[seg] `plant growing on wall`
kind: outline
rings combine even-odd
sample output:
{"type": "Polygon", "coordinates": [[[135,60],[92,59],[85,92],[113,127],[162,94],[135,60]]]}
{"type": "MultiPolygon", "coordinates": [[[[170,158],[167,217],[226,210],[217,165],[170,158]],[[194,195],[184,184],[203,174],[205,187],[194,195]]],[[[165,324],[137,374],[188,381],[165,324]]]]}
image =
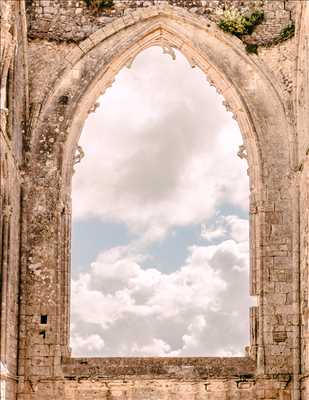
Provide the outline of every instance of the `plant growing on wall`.
{"type": "Polygon", "coordinates": [[[224,12],[223,16],[218,23],[218,26],[224,31],[236,36],[242,40],[248,53],[253,53],[258,54],[258,46],[269,47],[277,44],[289,39],[294,36],[295,32],[295,26],[292,21],[285,27],[281,31],[278,36],[274,37],[269,41],[257,43],[253,43],[243,36],[252,34],[256,26],[262,22],[264,18],[264,14],[263,11],[256,10],[249,16],[241,14],[237,9],[233,8],[224,12]]]}
{"type": "Polygon", "coordinates": [[[263,43],[260,44],[260,46],[266,47],[270,47],[276,45],[285,41],[291,38],[295,35],[295,25],[293,21],[290,21],[290,23],[280,31],[279,35],[275,37],[271,40],[267,42],[263,43]]]}
{"type": "Polygon", "coordinates": [[[264,12],[258,10],[254,12],[249,16],[243,15],[236,9],[232,9],[224,11],[223,18],[219,21],[218,26],[223,30],[238,37],[245,35],[250,35],[254,31],[255,27],[263,21],[264,17],[264,12]]]}
{"type": "Polygon", "coordinates": [[[256,44],[247,43],[245,48],[246,48],[247,53],[251,53],[258,54],[258,45],[256,44]]]}
{"type": "Polygon", "coordinates": [[[295,26],[293,22],[290,22],[285,28],[284,27],[280,33],[280,37],[282,41],[287,40],[292,37],[294,36],[295,32],[295,26]]]}
{"type": "Polygon", "coordinates": [[[114,3],[114,1],[112,0],[84,0],[86,4],[88,7],[93,9],[99,11],[104,9],[113,7],[114,3]]]}

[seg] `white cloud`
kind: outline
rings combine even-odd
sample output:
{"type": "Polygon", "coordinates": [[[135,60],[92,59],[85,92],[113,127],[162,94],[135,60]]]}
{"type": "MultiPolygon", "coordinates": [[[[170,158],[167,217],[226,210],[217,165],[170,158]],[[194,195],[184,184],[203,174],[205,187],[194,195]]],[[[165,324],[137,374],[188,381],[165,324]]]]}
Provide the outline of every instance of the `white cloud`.
{"type": "Polygon", "coordinates": [[[79,336],[77,333],[71,336],[71,346],[73,346],[75,352],[79,353],[83,353],[86,350],[89,355],[94,355],[100,352],[104,349],[104,341],[99,335],[95,334],[94,334],[84,337],[79,336]]]}
{"type": "Polygon", "coordinates": [[[248,290],[248,222],[233,215],[225,216],[215,215],[222,205],[247,210],[248,194],[248,181],[245,162],[237,158],[238,145],[242,143],[237,125],[221,104],[222,99],[207,82],[201,71],[197,69],[191,70],[186,60],[178,53],[176,65],[167,57],[162,56],[158,64],[158,49],[151,49],[139,55],[130,71],[124,70],[117,76],[115,84],[101,99],[101,106],[87,121],[81,140],[86,156],[77,168],[73,181],[73,220],[82,220],[92,216],[103,220],[125,223],[138,238],[126,245],[101,252],[89,269],[72,282],[72,345],[74,355],[120,356],[139,355],[198,355],[239,354],[247,343],[248,321],[249,295],[244,295],[248,290]],[[187,258],[176,272],[165,273],[155,268],[144,269],[149,244],[161,240],[176,227],[202,223],[204,221],[200,243],[188,248],[187,258]],[[217,222],[208,227],[208,220],[215,217],[217,222]]]}
{"type": "Polygon", "coordinates": [[[243,322],[243,312],[247,311],[250,304],[249,295],[244,302],[243,293],[248,284],[248,241],[239,241],[243,238],[238,232],[242,233],[244,221],[231,215],[221,220],[225,232],[237,232],[233,239],[228,233],[225,240],[217,244],[191,246],[188,250],[188,256],[184,265],[177,271],[167,274],[154,269],[143,269],[144,254],[135,254],[130,246],[113,248],[100,254],[87,273],[82,273],[72,286],[72,315],[74,327],[78,326],[81,333],[86,332],[90,335],[89,341],[73,339],[73,348],[76,355],[93,354],[93,331],[99,334],[104,344],[98,346],[101,351],[99,355],[200,355],[212,355],[222,352],[239,354],[244,346],[247,335],[247,322],[243,322]],[[231,348],[231,341],[237,343],[231,348]]]}
{"type": "Polygon", "coordinates": [[[206,240],[208,241],[212,241],[218,239],[222,239],[226,234],[227,233],[222,226],[222,225],[219,227],[211,227],[209,230],[206,225],[207,224],[203,224],[201,228],[201,237],[206,240]]]}
{"type": "Polygon", "coordinates": [[[172,61],[169,57],[157,54],[162,50],[152,48],[139,55],[135,61],[131,70],[124,70],[119,73],[112,88],[107,91],[101,99],[101,107],[88,117],[80,142],[86,154],[81,164],[77,166],[73,181],[73,216],[75,220],[92,216],[126,223],[133,232],[143,235],[145,241],[156,240],[163,237],[170,227],[198,223],[213,216],[217,207],[226,202],[247,209],[248,193],[248,178],[246,174],[246,163],[236,157],[238,146],[242,142],[237,124],[222,106],[222,99],[208,83],[200,69],[192,69],[181,54],[177,52],[177,61],[172,61]]]}
{"type": "Polygon", "coordinates": [[[215,223],[209,226],[209,228],[207,224],[202,224],[201,235],[202,238],[210,242],[216,240],[221,239],[228,236],[235,240],[239,242],[248,241],[249,221],[246,219],[239,218],[238,216],[234,215],[223,216],[217,215],[215,223]]]}
{"type": "Polygon", "coordinates": [[[198,348],[200,340],[200,337],[204,330],[206,326],[206,321],[204,316],[202,315],[197,315],[193,320],[191,324],[188,327],[188,333],[184,335],[183,335],[182,339],[184,344],[183,349],[185,350],[189,350],[198,348]]]}
{"type": "Polygon", "coordinates": [[[153,338],[151,342],[149,344],[142,346],[136,343],[133,343],[132,347],[131,352],[133,356],[153,356],[154,354],[159,357],[169,355],[171,349],[169,345],[162,340],[161,339],[153,338]]]}

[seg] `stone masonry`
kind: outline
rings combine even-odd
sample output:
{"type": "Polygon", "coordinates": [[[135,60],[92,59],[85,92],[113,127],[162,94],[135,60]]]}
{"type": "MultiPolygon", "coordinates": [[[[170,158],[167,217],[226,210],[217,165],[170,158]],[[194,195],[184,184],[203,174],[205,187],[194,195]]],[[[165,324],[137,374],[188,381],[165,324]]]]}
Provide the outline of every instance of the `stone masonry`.
{"type": "Polygon", "coordinates": [[[1,400],[276,400],[309,400],[309,126],[309,0],[115,0],[101,11],[88,7],[85,0],[1,0],[0,5],[0,254],[0,379],[1,400]],[[160,46],[168,51],[176,47],[187,57],[192,66],[197,66],[224,97],[226,108],[233,113],[242,132],[250,179],[250,294],[257,297],[257,306],[250,309],[251,339],[246,358],[105,358],[75,359],[71,357],[69,339],[71,196],[71,180],[75,155],[81,130],[98,97],[110,86],[119,70],[129,65],[137,54],[150,46],[160,46]],[[246,15],[258,10],[264,12],[264,20],[252,33],[240,39],[218,28],[218,22],[231,7],[246,15]],[[295,25],[295,35],[281,41],[283,31],[295,25]],[[246,52],[246,44],[258,45],[258,54],[246,52]]]}

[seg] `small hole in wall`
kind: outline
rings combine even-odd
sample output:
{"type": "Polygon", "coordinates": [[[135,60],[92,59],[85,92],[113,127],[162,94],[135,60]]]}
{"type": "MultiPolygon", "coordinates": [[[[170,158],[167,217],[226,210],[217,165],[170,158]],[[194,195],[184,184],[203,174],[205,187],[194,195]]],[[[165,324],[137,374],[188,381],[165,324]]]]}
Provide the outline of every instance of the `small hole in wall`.
{"type": "Polygon", "coordinates": [[[44,340],[46,337],[46,331],[45,330],[41,330],[39,334],[41,335],[44,340]]]}
{"type": "Polygon", "coordinates": [[[48,316],[46,315],[41,315],[40,323],[43,324],[47,324],[48,320],[48,316]]]}
{"type": "Polygon", "coordinates": [[[69,102],[69,97],[66,95],[64,95],[60,97],[59,100],[59,104],[63,105],[67,105],[69,102]]]}

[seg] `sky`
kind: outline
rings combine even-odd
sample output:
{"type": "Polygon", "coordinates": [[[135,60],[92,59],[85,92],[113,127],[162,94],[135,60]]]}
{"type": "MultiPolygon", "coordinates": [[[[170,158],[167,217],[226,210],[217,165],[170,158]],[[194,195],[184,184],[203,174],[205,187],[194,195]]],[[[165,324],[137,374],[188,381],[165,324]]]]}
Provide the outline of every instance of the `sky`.
{"type": "Polygon", "coordinates": [[[248,196],[249,190],[246,160],[236,157],[242,139],[238,126],[233,117],[223,106],[223,99],[207,81],[205,74],[197,68],[192,68],[184,56],[177,50],[175,61],[156,46],[139,53],[130,68],[125,68],[119,72],[113,85],[98,100],[99,108],[87,118],[79,143],[85,154],[80,164],[76,164],[73,180],[72,282],[71,293],[71,344],[73,356],[232,356],[243,355],[245,346],[249,344],[248,308],[254,303],[249,296],[248,196]]]}

